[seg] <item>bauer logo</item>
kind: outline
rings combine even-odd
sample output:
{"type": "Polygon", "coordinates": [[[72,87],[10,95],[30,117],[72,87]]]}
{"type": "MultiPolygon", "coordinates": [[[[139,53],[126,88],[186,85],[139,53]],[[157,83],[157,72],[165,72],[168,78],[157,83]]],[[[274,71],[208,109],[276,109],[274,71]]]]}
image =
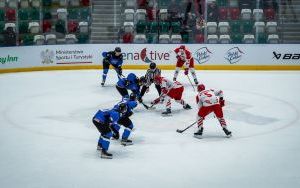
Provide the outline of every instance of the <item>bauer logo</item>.
{"type": "Polygon", "coordinates": [[[199,64],[203,64],[209,61],[211,57],[212,52],[206,47],[203,47],[199,49],[194,53],[194,58],[199,64]]]}
{"type": "Polygon", "coordinates": [[[234,64],[240,61],[241,60],[244,53],[244,52],[241,51],[238,47],[234,47],[234,48],[229,49],[226,53],[224,58],[231,64],[234,64]]]}
{"type": "Polygon", "coordinates": [[[54,58],[55,56],[54,51],[47,49],[44,51],[42,51],[40,55],[42,59],[42,63],[45,64],[52,64],[54,62],[54,58]]]}
{"type": "Polygon", "coordinates": [[[278,60],[299,60],[300,58],[300,54],[296,53],[283,53],[283,54],[275,52],[274,50],[273,52],[273,58],[276,58],[278,60]]]}

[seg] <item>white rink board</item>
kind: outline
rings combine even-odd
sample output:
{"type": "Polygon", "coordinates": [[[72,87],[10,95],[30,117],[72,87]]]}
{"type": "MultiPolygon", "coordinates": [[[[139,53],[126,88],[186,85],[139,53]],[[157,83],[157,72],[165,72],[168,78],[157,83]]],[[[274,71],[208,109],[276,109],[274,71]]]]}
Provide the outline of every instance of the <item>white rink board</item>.
{"type": "MultiPolygon", "coordinates": [[[[117,46],[121,46],[124,57],[124,64],[133,65],[144,65],[152,61],[153,61],[160,65],[173,65],[176,61],[176,56],[173,50],[180,45],[170,44],[89,44],[85,45],[57,45],[39,46],[17,47],[0,48],[0,69],[22,68],[35,67],[68,66],[77,66],[102,65],[102,52],[113,50],[117,46]]],[[[271,45],[254,44],[250,45],[244,44],[230,44],[226,45],[220,44],[214,45],[190,44],[186,46],[192,51],[196,65],[270,65],[274,66],[283,65],[300,65],[300,44],[289,44],[271,45]]]]}

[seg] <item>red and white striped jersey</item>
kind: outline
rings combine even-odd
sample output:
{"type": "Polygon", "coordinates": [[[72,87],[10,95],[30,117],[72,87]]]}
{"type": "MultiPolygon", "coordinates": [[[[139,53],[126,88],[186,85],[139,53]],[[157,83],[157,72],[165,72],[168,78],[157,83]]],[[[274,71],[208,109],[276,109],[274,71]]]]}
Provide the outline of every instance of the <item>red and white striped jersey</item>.
{"type": "Polygon", "coordinates": [[[223,91],[221,90],[215,90],[209,89],[211,90],[204,90],[198,93],[198,95],[196,97],[196,101],[198,105],[199,109],[200,108],[203,106],[211,106],[217,104],[219,104],[219,98],[222,97],[223,97],[223,91]]]}

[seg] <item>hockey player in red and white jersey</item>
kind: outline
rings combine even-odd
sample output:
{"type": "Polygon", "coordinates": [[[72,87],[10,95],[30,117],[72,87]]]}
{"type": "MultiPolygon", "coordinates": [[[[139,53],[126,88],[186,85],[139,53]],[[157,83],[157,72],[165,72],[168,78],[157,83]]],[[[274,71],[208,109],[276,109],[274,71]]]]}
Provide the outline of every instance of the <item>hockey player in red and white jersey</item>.
{"type": "Polygon", "coordinates": [[[225,104],[225,102],[223,98],[223,94],[222,90],[211,90],[213,89],[206,90],[204,85],[200,84],[197,88],[198,89],[198,93],[196,97],[196,101],[199,109],[198,114],[197,125],[198,123],[198,130],[194,133],[194,137],[198,138],[202,138],[203,128],[203,121],[207,115],[213,112],[217,118],[227,137],[231,137],[231,133],[227,128],[226,122],[223,116],[223,112],[222,108],[225,104]]]}
{"type": "Polygon", "coordinates": [[[181,46],[175,49],[174,51],[176,54],[177,61],[176,66],[175,72],[174,74],[173,81],[176,81],[180,70],[182,67],[183,65],[184,69],[184,74],[187,75],[188,75],[189,70],[190,71],[194,80],[195,84],[198,85],[198,81],[196,75],[194,67],[194,60],[192,56],[192,54],[189,50],[188,51],[184,45],[181,45],[181,46]]]}
{"type": "Polygon", "coordinates": [[[182,98],[182,96],[184,89],[183,85],[179,82],[175,81],[176,82],[173,82],[163,77],[157,76],[156,75],[155,80],[156,82],[160,84],[162,93],[159,97],[152,102],[150,103],[153,105],[164,102],[166,106],[166,111],[162,112],[163,115],[166,115],[171,114],[171,99],[173,99],[178,103],[182,104],[184,109],[191,109],[191,106],[185,102],[182,98]]]}

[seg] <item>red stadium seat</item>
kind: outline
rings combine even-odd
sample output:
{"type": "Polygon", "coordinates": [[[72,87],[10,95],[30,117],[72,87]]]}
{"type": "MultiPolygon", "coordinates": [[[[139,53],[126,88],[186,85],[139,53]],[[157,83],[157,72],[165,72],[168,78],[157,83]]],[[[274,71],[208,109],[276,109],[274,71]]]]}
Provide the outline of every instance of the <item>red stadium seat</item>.
{"type": "Polygon", "coordinates": [[[204,43],[204,35],[202,34],[197,34],[195,37],[196,44],[197,43],[204,43]]]}
{"type": "Polygon", "coordinates": [[[220,8],[219,9],[219,20],[227,20],[228,10],[227,8],[222,7],[220,8]]]}
{"type": "Polygon", "coordinates": [[[143,9],[147,7],[146,6],[147,0],[137,0],[137,1],[138,8],[142,9],[141,8],[143,9]]]}
{"type": "Polygon", "coordinates": [[[16,10],[15,9],[7,8],[6,10],[5,17],[6,17],[8,21],[15,21],[16,19],[16,10]]]}
{"type": "Polygon", "coordinates": [[[81,0],[81,4],[84,6],[89,6],[90,4],[90,0],[81,0]]]}
{"type": "Polygon", "coordinates": [[[133,37],[132,33],[125,33],[123,36],[123,43],[132,43],[133,41],[133,37]]]}
{"type": "Polygon", "coordinates": [[[275,10],[271,8],[266,9],[264,11],[265,17],[267,21],[275,20],[275,10]]]}
{"type": "Polygon", "coordinates": [[[147,8],[146,10],[148,19],[149,21],[153,21],[154,19],[154,14],[153,13],[154,9],[152,8],[147,8]]]}
{"type": "Polygon", "coordinates": [[[43,23],[43,31],[44,33],[52,31],[51,30],[51,22],[47,20],[44,20],[43,23]]]}
{"type": "Polygon", "coordinates": [[[68,24],[68,32],[71,33],[76,33],[78,28],[78,23],[74,21],[69,21],[68,24]]]}
{"type": "Polygon", "coordinates": [[[231,8],[230,11],[230,19],[233,20],[238,20],[240,15],[240,9],[235,7],[233,8],[231,8]]]}

